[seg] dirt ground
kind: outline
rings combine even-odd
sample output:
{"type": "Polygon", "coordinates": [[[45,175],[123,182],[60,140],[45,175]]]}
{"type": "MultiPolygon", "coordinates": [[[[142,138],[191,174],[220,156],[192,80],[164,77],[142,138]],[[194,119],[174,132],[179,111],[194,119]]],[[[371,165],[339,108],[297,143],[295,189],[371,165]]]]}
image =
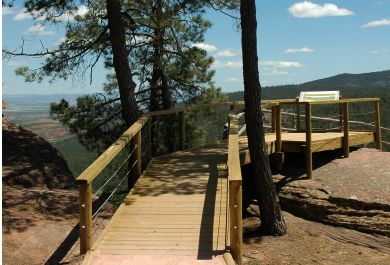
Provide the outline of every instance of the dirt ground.
{"type": "Polygon", "coordinates": [[[390,239],[382,236],[374,236],[343,228],[338,228],[305,220],[284,212],[284,215],[288,225],[288,230],[287,234],[281,237],[265,236],[260,236],[255,232],[259,224],[258,217],[252,217],[244,219],[244,255],[243,260],[246,265],[265,264],[270,265],[291,264],[363,264],[387,265],[390,264],[390,239]]]}
{"type": "MultiPolygon", "coordinates": [[[[3,186],[2,232],[2,252],[3,264],[12,265],[37,264],[77,264],[81,263],[83,257],[79,257],[79,244],[78,237],[79,233],[78,220],[78,191],[35,189],[26,189],[7,186],[3,186]]],[[[103,229],[114,211],[114,207],[109,205],[104,207],[103,211],[96,216],[93,223],[94,239],[103,229]]]]}

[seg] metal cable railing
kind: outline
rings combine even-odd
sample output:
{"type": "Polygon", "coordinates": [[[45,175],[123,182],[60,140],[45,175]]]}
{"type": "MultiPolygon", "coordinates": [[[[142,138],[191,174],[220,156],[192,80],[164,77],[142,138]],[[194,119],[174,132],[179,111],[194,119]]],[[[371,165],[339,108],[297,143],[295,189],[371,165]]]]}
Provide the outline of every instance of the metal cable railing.
{"type": "Polygon", "coordinates": [[[137,163],[137,159],[130,168],[125,175],[119,182],[116,186],[115,188],[110,194],[107,198],[100,206],[95,212],[92,216],[92,220],[94,218],[107,202],[115,193],[123,182],[128,176],[131,171],[137,163]]]}

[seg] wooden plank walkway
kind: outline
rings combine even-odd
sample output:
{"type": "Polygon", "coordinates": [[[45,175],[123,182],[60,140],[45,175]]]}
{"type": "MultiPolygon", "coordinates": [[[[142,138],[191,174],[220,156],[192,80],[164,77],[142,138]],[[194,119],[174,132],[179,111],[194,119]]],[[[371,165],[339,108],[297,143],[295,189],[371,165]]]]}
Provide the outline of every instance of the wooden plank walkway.
{"type": "Polygon", "coordinates": [[[108,226],[94,245],[88,259],[90,264],[225,264],[221,255],[225,252],[226,247],[227,205],[227,176],[219,176],[217,165],[227,161],[227,144],[223,143],[213,147],[178,152],[168,155],[154,158],[145,175],[138,181],[136,186],[119,208],[108,226]]]}
{"type": "MultiPolygon", "coordinates": [[[[227,162],[227,142],[217,145],[179,152],[154,158],[144,174],[119,208],[107,227],[98,238],[85,260],[85,264],[215,264],[225,264],[221,255],[226,252],[227,202],[227,177],[222,175],[218,174],[218,164],[227,162]]],[[[343,146],[343,133],[334,132],[330,133],[312,133],[313,152],[332,150],[343,146]]],[[[305,133],[282,133],[282,151],[287,152],[303,152],[305,143],[305,133]]],[[[350,145],[366,144],[375,140],[372,132],[350,132],[350,145]]],[[[242,165],[250,161],[246,137],[239,137],[242,165]]],[[[267,149],[269,154],[275,152],[276,134],[266,134],[266,141],[267,149]]]]}
{"type": "MultiPolygon", "coordinates": [[[[312,152],[318,152],[343,148],[343,132],[322,132],[320,133],[312,132],[312,152]]],[[[300,133],[292,132],[281,133],[282,143],[282,151],[287,153],[292,152],[292,153],[305,153],[306,135],[304,132],[300,133]]],[[[349,138],[350,146],[357,146],[371,143],[375,141],[374,132],[369,132],[349,131],[349,138]]],[[[246,136],[241,136],[239,139],[241,154],[241,165],[250,163],[247,138],[246,136]]],[[[276,151],[276,133],[269,133],[265,135],[266,148],[269,155],[276,151]]]]}

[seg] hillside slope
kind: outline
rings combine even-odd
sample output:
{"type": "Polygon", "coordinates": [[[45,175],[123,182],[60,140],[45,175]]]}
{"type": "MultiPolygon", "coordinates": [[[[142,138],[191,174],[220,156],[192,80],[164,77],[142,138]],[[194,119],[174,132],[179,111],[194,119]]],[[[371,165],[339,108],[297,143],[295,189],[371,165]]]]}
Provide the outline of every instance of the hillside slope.
{"type": "Polygon", "coordinates": [[[3,119],[2,131],[3,137],[2,179],[4,184],[26,188],[31,187],[36,187],[54,189],[66,189],[75,187],[74,177],[62,155],[49,143],[41,137],[19,125],[10,123],[5,119],[3,119]]]}

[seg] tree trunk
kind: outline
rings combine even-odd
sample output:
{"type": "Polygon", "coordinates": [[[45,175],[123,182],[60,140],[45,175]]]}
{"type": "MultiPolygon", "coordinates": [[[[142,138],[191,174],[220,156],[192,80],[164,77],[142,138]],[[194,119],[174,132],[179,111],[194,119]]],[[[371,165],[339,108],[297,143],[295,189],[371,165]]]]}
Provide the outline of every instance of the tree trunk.
{"type": "Polygon", "coordinates": [[[260,211],[261,227],[262,231],[267,234],[278,235],[282,235],[286,233],[287,227],[281,212],[279,201],[272,178],[268,156],[266,152],[261,108],[260,104],[261,100],[261,87],[259,79],[257,48],[257,39],[256,32],[257,28],[255,0],[241,0],[240,12],[241,16],[242,40],[243,70],[244,83],[245,117],[249,149],[254,173],[253,179],[256,189],[260,211]]]}
{"type": "Polygon", "coordinates": [[[139,115],[135,97],[135,89],[136,85],[133,81],[132,74],[128,61],[128,52],[126,47],[125,30],[125,26],[121,14],[121,4],[119,0],[106,0],[108,21],[108,25],[110,33],[110,39],[113,56],[113,63],[119,88],[122,111],[122,116],[127,126],[130,126],[138,119],[139,115]]]}

